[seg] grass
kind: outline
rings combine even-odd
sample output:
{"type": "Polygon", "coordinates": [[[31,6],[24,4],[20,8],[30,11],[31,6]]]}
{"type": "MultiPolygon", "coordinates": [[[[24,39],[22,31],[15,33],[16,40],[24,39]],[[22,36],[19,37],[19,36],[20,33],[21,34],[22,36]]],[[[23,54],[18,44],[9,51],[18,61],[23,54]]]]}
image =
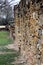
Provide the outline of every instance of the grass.
{"type": "Polygon", "coordinates": [[[17,52],[15,50],[6,48],[7,47],[0,47],[0,52],[17,52]]]}
{"type": "Polygon", "coordinates": [[[0,54],[0,65],[14,65],[12,64],[10,63],[14,61],[15,61],[15,57],[18,57],[19,55],[20,54],[16,51],[11,49],[9,49],[5,47],[0,47],[0,51],[2,52],[6,51],[4,52],[9,52],[6,54],[0,54]],[[8,53],[11,52],[10,54],[8,53]]]}
{"type": "Polygon", "coordinates": [[[10,63],[16,60],[14,58],[18,56],[18,53],[14,53],[16,54],[0,54],[0,65],[13,65],[10,63]]]}
{"type": "Polygon", "coordinates": [[[3,45],[1,46],[6,45],[12,43],[12,39],[10,38],[9,37],[9,32],[5,31],[0,31],[0,45],[3,45]]]}
{"type": "Polygon", "coordinates": [[[0,54],[0,60],[0,65],[14,65],[10,63],[14,61],[15,61],[15,57],[18,57],[19,55],[20,54],[16,51],[11,49],[9,49],[4,46],[10,44],[14,41],[10,38],[9,37],[9,32],[5,31],[0,31],[0,53],[2,52],[2,54],[0,54]],[[4,55],[3,53],[4,51],[5,53],[4,55]],[[12,53],[9,54],[10,51],[12,53]],[[6,53],[7,51],[8,53],[6,53]]]}

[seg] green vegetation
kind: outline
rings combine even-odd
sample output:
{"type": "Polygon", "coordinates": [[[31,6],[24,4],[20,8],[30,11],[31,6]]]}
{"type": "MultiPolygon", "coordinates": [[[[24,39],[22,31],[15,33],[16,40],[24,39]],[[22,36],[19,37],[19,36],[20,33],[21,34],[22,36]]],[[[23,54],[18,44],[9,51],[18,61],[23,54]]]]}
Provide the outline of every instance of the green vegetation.
{"type": "Polygon", "coordinates": [[[12,49],[8,49],[8,48],[4,46],[7,45],[11,43],[12,43],[13,40],[9,38],[9,32],[5,31],[0,31],[0,65],[13,65],[15,64],[10,64],[15,61],[15,57],[18,57],[19,55],[20,54],[16,51],[12,49]],[[4,54],[4,52],[5,52],[5,53],[4,54]]]}
{"type": "Polygon", "coordinates": [[[0,52],[17,52],[15,50],[6,48],[7,47],[0,47],[0,52]]]}
{"type": "Polygon", "coordinates": [[[11,54],[0,54],[0,65],[13,65],[10,63],[16,60],[14,58],[18,56],[18,54],[17,53],[13,53],[11,54]]]}
{"type": "Polygon", "coordinates": [[[5,31],[0,31],[0,45],[6,45],[12,43],[12,39],[10,38],[9,37],[9,32],[5,31]]]}
{"type": "Polygon", "coordinates": [[[13,61],[15,61],[15,57],[18,57],[19,56],[19,53],[16,51],[15,50],[9,49],[5,47],[0,47],[0,53],[2,52],[2,54],[0,54],[0,65],[13,65],[13,64],[11,64],[13,61]],[[7,54],[6,52],[8,52],[7,54]],[[5,53],[4,52],[5,52],[5,53]],[[10,53],[11,52],[11,53],[10,53]],[[3,54],[4,53],[4,54],[3,54]]]}

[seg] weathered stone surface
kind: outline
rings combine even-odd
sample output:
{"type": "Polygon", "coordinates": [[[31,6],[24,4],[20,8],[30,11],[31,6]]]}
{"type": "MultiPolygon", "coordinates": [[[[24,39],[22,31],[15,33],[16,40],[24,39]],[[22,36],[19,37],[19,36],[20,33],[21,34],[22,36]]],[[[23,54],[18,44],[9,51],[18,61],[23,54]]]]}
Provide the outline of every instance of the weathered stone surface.
{"type": "Polygon", "coordinates": [[[28,1],[30,2],[30,5],[26,2],[28,0],[25,0],[25,4],[23,0],[20,0],[22,1],[18,4],[20,5],[15,6],[14,13],[15,13],[14,17],[15,15],[15,45],[17,43],[19,49],[22,57],[26,60],[27,65],[43,65],[43,32],[42,28],[43,22],[41,16],[40,14],[39,16],[40,8],[40,3],[34,3],[33,5],[32,1],[28,1]],[[28,6],[28,4],[29,5],[29,9],[28,6]],[[38,6],[37,7],[37,5],[38,5],[38,6]],[[19,9],[19,10],[18,11],[18,9],[19,9]],[[19,15],[18,16],[18,14],[19,14],[19,15]]]}

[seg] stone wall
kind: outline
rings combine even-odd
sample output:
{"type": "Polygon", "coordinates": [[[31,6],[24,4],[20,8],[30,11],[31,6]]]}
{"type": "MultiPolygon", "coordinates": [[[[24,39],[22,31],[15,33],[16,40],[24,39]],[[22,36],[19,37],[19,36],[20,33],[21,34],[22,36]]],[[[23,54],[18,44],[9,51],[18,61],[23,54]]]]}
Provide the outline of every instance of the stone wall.
{"type": "MultiPolygon", "coordinates": [[[[40,9],[40,2],[38,3],[35,2],[33,5],[33,1],[25,0],[21,0],[18,6],[17,4],[14,8],[14,13],[15,27],[15,45],[16,43],[18,47],[22,57],[23,57],[28,65],[43,65],[43,31],[42,33],[43,29],[43,21],[41,17],[42,13],[41,15],[39,15],[41,10],[40,9]],[[27,3],[27,1],[28,1],[28,2],[27,3]],[[42,22],[42,23],[41,24],[41,22],[42,22]]],[[[42,17],[43,17],[43,16],[42,15],[42,17]]]]}

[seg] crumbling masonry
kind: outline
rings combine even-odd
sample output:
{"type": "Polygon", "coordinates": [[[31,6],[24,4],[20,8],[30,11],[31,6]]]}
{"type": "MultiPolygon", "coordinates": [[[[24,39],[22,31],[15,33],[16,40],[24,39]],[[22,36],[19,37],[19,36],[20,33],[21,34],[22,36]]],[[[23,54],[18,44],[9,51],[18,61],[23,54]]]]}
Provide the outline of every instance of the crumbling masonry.
{"type": "Polygon", "coordinates": [[[15,44],[17,44],[19,49],[19,51],[21,54],[21,55],[25,60],[27,64],[28,65],[43,65],[43,12],[42,14],[43,8],[43,1],[41,0],[42,1],[39,0],[37,3],[37,0],[33,2],[33,0],[21,0],[19,4],[20,5],[15,5],[14,8],[14,13],[15,27],[15,44]]]}

